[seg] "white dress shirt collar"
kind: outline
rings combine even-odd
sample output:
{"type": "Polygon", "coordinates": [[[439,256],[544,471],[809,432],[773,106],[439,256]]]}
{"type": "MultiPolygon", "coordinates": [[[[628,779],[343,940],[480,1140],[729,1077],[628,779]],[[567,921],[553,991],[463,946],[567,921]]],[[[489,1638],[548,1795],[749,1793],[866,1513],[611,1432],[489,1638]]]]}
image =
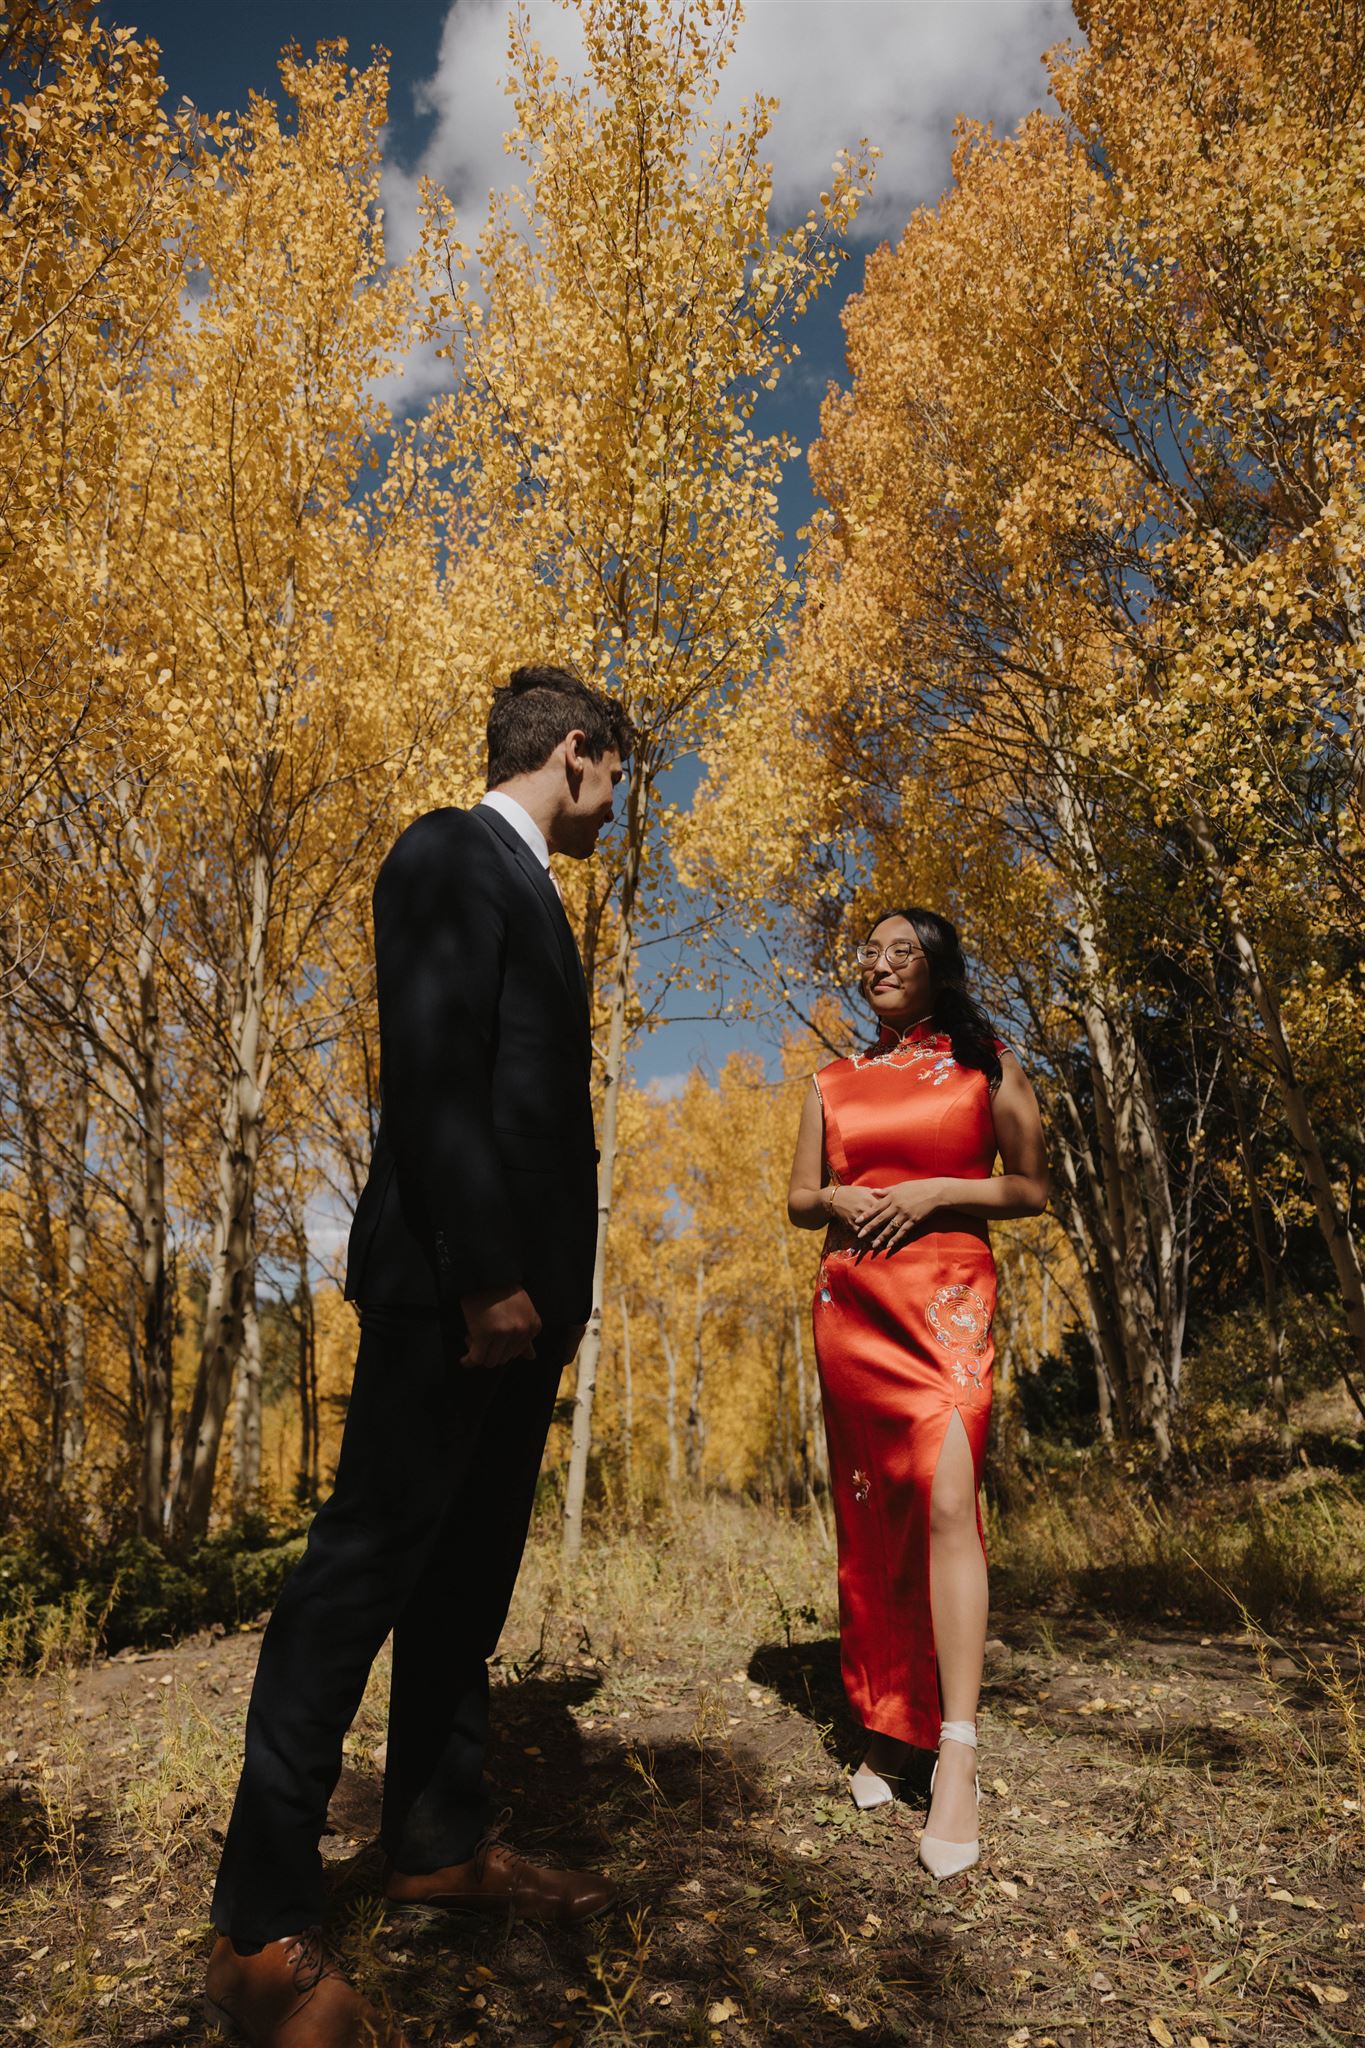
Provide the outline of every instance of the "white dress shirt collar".
{"type": "Polygon", "coordinates": [[[505,818],[532,852],[540,865],[550,871],[549,849],[544,834],[524,806],[500,790],[487,791],[480,800],[480,807],[490,808],[505,818]]]}

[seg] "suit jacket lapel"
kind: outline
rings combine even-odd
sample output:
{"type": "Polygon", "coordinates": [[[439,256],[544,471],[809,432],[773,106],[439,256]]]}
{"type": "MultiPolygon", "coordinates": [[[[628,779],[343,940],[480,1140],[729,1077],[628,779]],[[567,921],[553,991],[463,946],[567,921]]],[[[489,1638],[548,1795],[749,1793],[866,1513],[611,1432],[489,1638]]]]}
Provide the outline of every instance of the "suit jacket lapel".
{"type": "Polygon", "coordinates": [[[513,827],[498,811],[486,806],[475,806],[475,814],[490,827],[517,864],[518,869],[530,884],[548,919],[554,937],[556,958],[570,990],[579,996],[583,1011],[585,1037],[588,1027],[589,1000],[579,950],[561,900],[548,873],[513,827]]]}

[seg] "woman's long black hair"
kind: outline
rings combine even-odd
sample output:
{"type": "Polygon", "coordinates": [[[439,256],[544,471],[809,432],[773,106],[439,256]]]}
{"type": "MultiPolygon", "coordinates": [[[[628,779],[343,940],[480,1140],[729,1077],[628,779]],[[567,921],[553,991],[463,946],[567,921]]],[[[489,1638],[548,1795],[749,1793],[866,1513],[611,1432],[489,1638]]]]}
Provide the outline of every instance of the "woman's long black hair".
{"type": "Polygon", "coordinates": [[[933,1022],[949,1037],[954,1060],[963,1067],[983,1072],[993,1088],[1003,1077],[990,1018],[967,990],[965,961],[956,927],[939,913],[921,906],[884,908],[872,922],[869,931],[890,917],[901,917],[910,923],[928,959],[933,1022]]]}

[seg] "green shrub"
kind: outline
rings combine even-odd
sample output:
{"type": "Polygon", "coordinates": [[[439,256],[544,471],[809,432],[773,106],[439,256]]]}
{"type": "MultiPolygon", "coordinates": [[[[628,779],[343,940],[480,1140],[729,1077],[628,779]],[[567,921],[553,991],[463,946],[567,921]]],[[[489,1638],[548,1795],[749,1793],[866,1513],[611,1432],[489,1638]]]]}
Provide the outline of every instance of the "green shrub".
{"type": "Polygon", "coordinates": [[[1091,1444],[1098,1430],[1098,1394],[1094,1361],[1085,1334],[1077,1328],[1066,1331],[1062,1352],[1043,1355],[1034,1370],[1019,1373],[1012,1384],[1021,1422],[1031,1435],[1070,1445],[1091,1444]]]}
{"type": "Polygon", "coordinates": [[[213,1625],[232,1628],[271,1607],[305,1543],[303,1534],[281,1535],[257,1517],[178,1556],[166,1553],[142,1536],[128,1536],[97,1555],[79,1556],[67,1540],[38,1535],[0,1538],[0,1665],[30,1664],[49,1654],[49,1646],[61,1641],[101,1642],[107,1650],[155,1645],[213,1625]]]}
{"type": "MultiPolygon", "coordinates": [[[[1269,1400],[1270,1337],[1264,1313],[1259,1307],[1243,1306],[1192,1325],[1187,1346],[1184,1398],[1186,1409],[1196,1414],[1203,1408],[1216,1406],[1243,1411],[1262,1409],[1269,1400]]],[[[1333,1386],[1339,1379],[1341,1362],[1349,1355],[1349,1339],[1343,1313],[1336,1303],[1286,1293],[1283,1304],[1284,1329],[1281,1368],[1290,1400],[1333,1386]]]]}

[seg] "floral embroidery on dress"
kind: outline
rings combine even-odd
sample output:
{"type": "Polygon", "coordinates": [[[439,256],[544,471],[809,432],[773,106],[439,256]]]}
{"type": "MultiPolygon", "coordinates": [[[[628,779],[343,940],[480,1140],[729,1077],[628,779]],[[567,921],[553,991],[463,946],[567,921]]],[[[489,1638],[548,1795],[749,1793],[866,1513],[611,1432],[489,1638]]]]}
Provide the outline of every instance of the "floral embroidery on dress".
{"type": "Polygon", "coordinates": [[[864,1472],[856,1468],[852,1474],[853,1496],[856,1503],[863,1504],[868,1500],[870,1493],[870,1477],[864,1472]]]}
{"type": "Polygon", "coordinates": [[[980,1389],[984,1358],[990,1334],[990,1312],[981,1296],[965,1284],[941,1288],[924,1311],[931,1334],[947,1354],[947,1362],[958,1386],[980,1389]]]}
{"type": "Polygon", "coordinates": [[[905,1037],[874,1051],[856,1053],[850,1056],[850,1063],[856,1070],[887,1065],[915,1070],[915,1079],[937,1086],[947,1081],[957,1068],[946,1035],[937,1034],[920,1038],[905,1037]]]}
{"type": "Polygon", "coordinates": [[[820,1270],[822,1281],[827,1278],[827,1270],[829,1263],[837,1259],[856,1260],[869,1249],[856,1239],[851,1238],[847,1243],[827,1243],[822,1257],[820,1270]]]}

